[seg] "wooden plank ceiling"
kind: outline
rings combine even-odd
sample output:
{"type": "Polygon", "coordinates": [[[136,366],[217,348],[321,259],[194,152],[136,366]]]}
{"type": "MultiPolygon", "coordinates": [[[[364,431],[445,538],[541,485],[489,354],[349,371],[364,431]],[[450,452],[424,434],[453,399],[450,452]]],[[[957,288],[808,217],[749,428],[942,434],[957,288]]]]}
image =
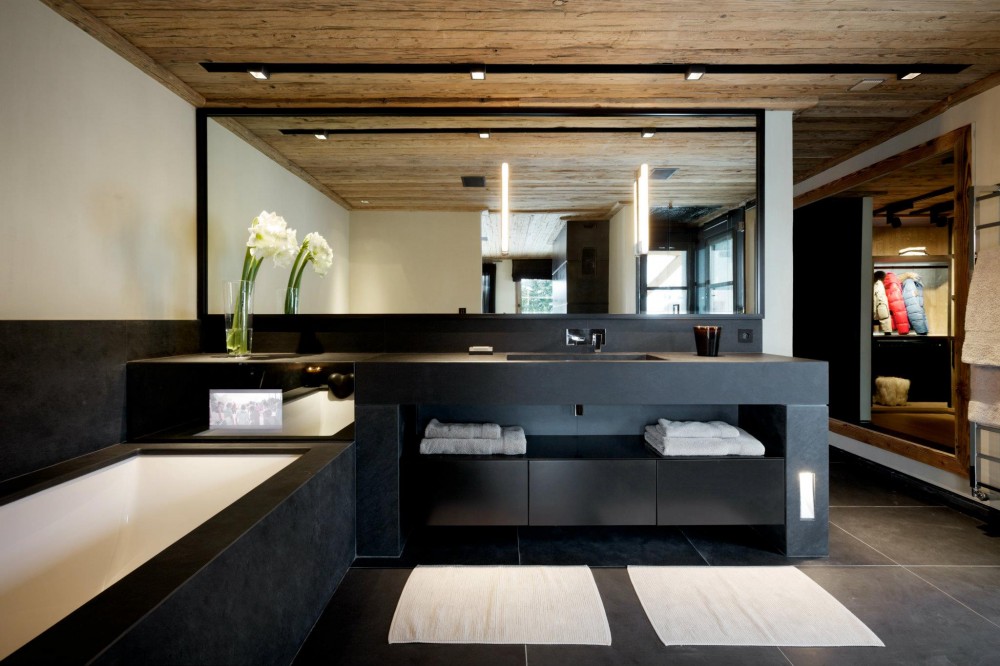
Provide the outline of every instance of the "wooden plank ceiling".
{"type": "MultiPolygon", "coordinates": [[[[241,0],[77,0],[105,28],[115,32],[216,107],[468,107],[480,109],[526,107],[720,109],[793,109],[794,178],[800,181],[962,97],[1000,82],[1000,4],[995,0],[836,0],[674,0],[667,2],[624,0],[407,0],[245,2],[241,0]],[[696,82],[678,74],[489,74],[490,65],[633,65],[657,63],[720,65],[874,65],[872,74],[827,73],[710,74],[696,82]],[[201,62],[438,64],[486,63],[487,79],[475,82],[466,74],[275,74],[260,82],[243,73],[208,72],[201,62]],[[908,81],[877,68],[915,63],[969,65],[958,74],[925,74],[908,81]],[[848,90],[863,77],[885,80],[865,93],[848,90]]],[[[459,209],[493,208],[498,194],[498,161],[509,160],[518,197],[511,206],[527,213],[595,214],[629,198],[636,159],[679,169],[656,196],[673,198],[673,205],[726,205],[753,197],[752,133],[659,134],[645,141],[633,134],[495,134],[488,141],[464,134],[338,135],[323,143],[308,135],[282,135],[280,129],[327,127],[330,121],[304,117],[279,119],[262,117],[240,119],[249,130],[352,207],[459,209]],[[459,175],[486,175],[486,191],[473,192],[455,185],[459,175]]],[[[337,127],[481,127],[479,119],[394,119],[359,117],[339,120],[337,127]]],[[[82,13],[69,0],[44,0],[63,14],[82,13]]],[[[491,127],[524,125],[523,119],[497,119],[491,127]]],[[[644,125],[634,119],[617,119],[615,126],[644,125]]],[[[716,119],[683,120],[707,127],[716,119]]]]}

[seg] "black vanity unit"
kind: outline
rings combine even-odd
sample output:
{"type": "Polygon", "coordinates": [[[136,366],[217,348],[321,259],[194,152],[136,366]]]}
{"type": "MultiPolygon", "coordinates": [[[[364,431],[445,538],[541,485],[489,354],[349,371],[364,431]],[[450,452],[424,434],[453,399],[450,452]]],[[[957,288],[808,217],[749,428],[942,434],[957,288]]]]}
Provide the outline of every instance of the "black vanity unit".
{"type": "Polygon", "coordinates": [[[714,358],[674,352],[554,360],[549,356],[473,356],[462,354],[387,354],[356,362],[356,441],[358,461],[358,555],[398,556],[410,527],[419,522],[437,525],[760,525],[773,532],[789,556],[823,556],[827,554],[827,363],[759,354],[729,354],[714,358]],[[681,420],[724,420],[741,426],[765,444],[764,457],[715,457],[663,458],[645,446],[641,431],[660,417],[681,420]],[[484,421],[523,426],[528,435],[527,454],[520,456],[419,455],[421,431],[431,418],[447,421],[484,421]]]}

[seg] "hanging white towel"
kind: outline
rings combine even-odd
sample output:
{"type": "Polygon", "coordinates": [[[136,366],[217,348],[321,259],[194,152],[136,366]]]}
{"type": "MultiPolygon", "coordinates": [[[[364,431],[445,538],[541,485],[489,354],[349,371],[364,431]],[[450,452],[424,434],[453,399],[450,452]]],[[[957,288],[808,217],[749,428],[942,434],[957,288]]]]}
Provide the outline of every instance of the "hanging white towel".
{"type": "Polygon", "coordinates": [[[970,386],[970,397],[968,417],[970,421],[991,427],[1000,428],[1000,368],[973,365],[971,369],[970,386]]]}
{"type": "MultiPolygon", "coordinates": [[[[990,247],[979,250],[969,290],[965,321],[965,339],[962,354],[962,361],[968,364],[986,366],[1000,366],[1000,284],[1000,247],[990,247]]],[[[994,401],[1000,399],[1000,395],[993,395],[994,401]]]]}

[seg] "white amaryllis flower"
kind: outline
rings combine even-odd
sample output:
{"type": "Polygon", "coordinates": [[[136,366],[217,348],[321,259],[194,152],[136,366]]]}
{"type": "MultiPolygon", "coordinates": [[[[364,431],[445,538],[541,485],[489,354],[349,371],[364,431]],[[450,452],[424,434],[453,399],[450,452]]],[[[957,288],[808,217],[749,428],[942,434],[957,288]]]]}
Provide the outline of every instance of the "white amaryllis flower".
{"type": "Polygon", "coordinates": [[[308,249],[309,256],[306,260],[311,259],[313,263],[313,268],[315,272],[321,276],[325,275],[331,267],[333,262],[333,253],[331,248],[325,239],[319,233],[313,232],[306,235],[303,243],[303,247],[308,249]]]}
{"type": "Polygon", "coordinates": [[[275,213],[263,211],[253,219],[252,225],[248,230],[250,234],[247,244],[250,255],[258,261],[270,256],[277,267],[287,266],[296,255],[298,248],[295,230],[288,228],[285,219],[275,213]]]}

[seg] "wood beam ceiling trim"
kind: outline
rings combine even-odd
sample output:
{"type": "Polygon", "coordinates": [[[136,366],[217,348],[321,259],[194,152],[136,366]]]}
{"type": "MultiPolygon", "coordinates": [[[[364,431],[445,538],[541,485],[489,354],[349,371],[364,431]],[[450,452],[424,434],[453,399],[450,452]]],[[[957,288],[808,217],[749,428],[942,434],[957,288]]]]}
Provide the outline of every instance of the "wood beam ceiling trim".
{"type": "MultiPolygon", "coordinates": [[[[858,145],[850,151],[834,158],[823,162],[800,176],[796,182],[802,182],[837,165],[861,154],[943,113],[949,109],[969,99],[1000,85],[1000,72],[996,72],[948,96],[943,100],[927,108],[923,111],[899,123],[886,132],[877,135],[858,145]]],[[[806,193],[800,197],[807,197],[810,193],[806,193]]],[[[796,199],[796,208],[800,205],[796,199]]]]}
{"type": "Polygon", "coordinates": [[[88,11],[72,0],[42,0],[42,2],[64,18],[83,30],[148,75],[188,102],[196,107],[204,106],[206,102],[204,97],[182,80],[161,65],[88,11]]]}

